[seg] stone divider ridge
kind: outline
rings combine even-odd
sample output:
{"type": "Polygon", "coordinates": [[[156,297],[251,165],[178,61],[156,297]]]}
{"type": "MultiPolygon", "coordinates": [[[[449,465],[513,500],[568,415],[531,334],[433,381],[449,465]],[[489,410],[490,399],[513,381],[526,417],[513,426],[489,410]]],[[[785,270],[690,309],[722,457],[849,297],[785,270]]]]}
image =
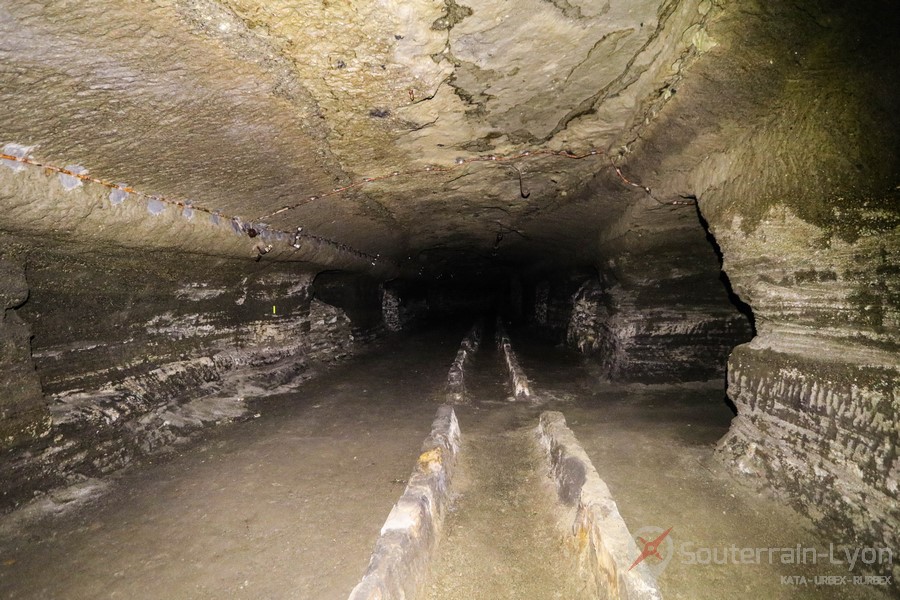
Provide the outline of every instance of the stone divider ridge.
{"type": "Polygon", "coordinates": [[[533,399],[528,380],[512,348],[511,341],[500,320],[498,319],[496,327],[496,338],[498,349],[502,352],[509,376],[513,389],[514,396],[516,400],[524,400],[533,399]]]}
{"type": "Polygon", "coordinates": [[[570,540],[577,551],[582,572],[598,597],[623,600],[662,600],[655,578],[646,563],[634,563],[642,554],[620,514],[608,487],[598,474],[589,458],[572,431],[568,427],[562,412],[546,411],[540,415],[539,430],[540,442],[548,456],[551,475],[555,482],[560,502],[574,512],[570,540]]]}
{"type": "Polygon", "coordinates": [[[449,490],[460,442],[460,429],[452,406],[442,405],[438,409],[430,434],[423,443],[421,455],[402,495],[391,511],[383,526],[364,576],[350,594],[349,600],[399,600],[416,598],[424,583],[450,498],[449,490]]]}

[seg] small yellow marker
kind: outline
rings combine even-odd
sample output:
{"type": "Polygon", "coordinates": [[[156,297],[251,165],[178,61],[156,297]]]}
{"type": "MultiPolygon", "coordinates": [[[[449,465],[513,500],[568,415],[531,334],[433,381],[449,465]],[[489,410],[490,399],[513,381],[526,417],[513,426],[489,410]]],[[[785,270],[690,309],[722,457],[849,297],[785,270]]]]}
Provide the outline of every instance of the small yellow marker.
{"type": "Polygon", "coordinates": [[[272,310],[272,314],[275,315],[276,313],[276,307],[277,306],[273,305],[272,310]]]}

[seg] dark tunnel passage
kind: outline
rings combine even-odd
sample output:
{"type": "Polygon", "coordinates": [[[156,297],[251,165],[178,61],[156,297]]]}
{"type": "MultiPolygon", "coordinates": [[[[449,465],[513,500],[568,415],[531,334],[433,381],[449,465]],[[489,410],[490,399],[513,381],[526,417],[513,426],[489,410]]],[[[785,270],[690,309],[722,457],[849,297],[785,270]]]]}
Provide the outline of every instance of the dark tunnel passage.
{"type": "Polygon", "coordinates": [[[900,16],[891,2],[649,0],[480,2],[308,2],[296,0],[0,1],[0,535],[0,598],[589,599],[890,598],[900,591],[900,187],[900,16]]]}
{"type": "MultiPolygon", "coordinates": [[[[484,263],[485,278],[468,278],[448,260],[434,280],[395,280],[386,285],[351,272],[328,271],[304,278],[264,267],[228,282],[180,288],[174,293],[192,304],[164,318],[149,318],[147,336],[161,336],[177,330],[185,339],[198,329],[218,337],[235,317],[230,307],[212,329],[198,314],[213,315],[221,304],[264,315],[264,344],[302,341],[303,346],[270,356],[257,347],[228,359],[248,366],[224,377],[213,372],[226,358],[187,364],[174,374],[139,370],[124,387],[101,389],[105,396],[68,391],[53,413],[60,437],[46,441],[45,464],[32,464],[20,488],[4,489],[7,506],[23,505],[7,522],[2,550],[7,559],[0,589],[8,597],[98,597],[108,592],[138,598],[165,576],[167,583],[150,597],[338,597],[349,592],[366,563],[373,536],[401,488],[416,444],[425,434],[431,410],[442,397],[448,366],[465,331],[480,319],[484,341],[466,375],[465,400],[456,406],[471,462],[459,495],[460,522],[448,522],[442,552],[433,560],[431,598],[584,596],[584,592],[564,566],[570,560],[549,525],[535,526],[534,518],[547,512],[546,499],[516,478],[517,486],[476,465],[480,459],[525,473],[537,468],[525,434],[541,410],[563,407],[590,453],[600,462],[616,496],[626,498],[636,525],[649,507],[637,497],[641,485],[663,474],[697,484],[694,466],[674,465],[668,457],[674,447],[694,460],[711,461],[711,445],[727,432],[731,414],[721,402],[726,355],[732,347],[749,339],[749,328],[718,282],[716,257],[697,223],[695,269],[663,286],[586,268],[537,274],[494,262],[484,263]],[[508,329],[539,404],[516,402],[494,341],[501,327],[508,329]],[[635,469],[632,457],[617,456],[623,444],[656,447],[663,438],[667,444],[641,460],[653,462],[635,469]],[[479,537],[511,506],[518,519],[501,526],[487,547],[479,537]],[[373,345],[342,365],[324,367],[350,348],[347,343],[373,345]],[[51,492],[25,504],[37,478],[51,492]],[[140,399],[161,405],[149,413],[133,403],[140,399]],[[204,392],[182,401],[188,386],[199,386],[204,392]],[[48,564],[58,565],[54,577],[42,576],[48,564]],[[452,575],[462,567],[471,573],[463,581],[452,575]]],[[[34,319],[33,353],[44,390],[71,386],[72,362],[59,370],[56,351],[44,346],[34,319]]],[[[25,318],[70,318],[73,304],[36,293],[17,309],[25,318]]],[[[109,348],[84,346],[70,351],[85,371],[113,361],[109,348]]],[[[94,290],[91,305],[138,308],[119,286],[94,290]]],[[[95,276],[88,261],[68,275],[79,283],[95,276]]],[[[26,271],[29,281],[56,262],[49,260],[26,271]]],[[[697,496],[673,498],[672,504],[684,511],[697,496]]],[[[708,517],[695,511],[686,517],[695,526],[708,517]]],[[[149,291],[138,287],[127,292],[146,299],[149,291]]],[[[239,323],[225,335],[242,336],[239,323]]],[[[85,372],[78,385],[97,380],[85,372]]],[[[741,505],[739,517],[758,507],[741,505]]],[[[768,524],[753,535],[771,535],[768,524]]]]}

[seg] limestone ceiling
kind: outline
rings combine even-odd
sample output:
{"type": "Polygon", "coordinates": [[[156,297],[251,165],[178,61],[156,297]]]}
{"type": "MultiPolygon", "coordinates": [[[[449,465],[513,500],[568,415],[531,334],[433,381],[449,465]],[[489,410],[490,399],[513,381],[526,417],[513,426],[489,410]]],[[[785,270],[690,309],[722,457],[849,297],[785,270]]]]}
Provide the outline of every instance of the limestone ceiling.
{"type": "Polygon", "coordinates": [[[710,0],[489,0],[468,4],[454,1],[232,0],[87,0],[75,3],[59,1],[0,3],[0,92],[2,141],[35,146],[34,155],[53,164],[83,164],[93,174],[151,192],[191,200],[224,213],[290,230],[300,225],[364,249],[397,257],[464,246],[490,253],[499,232],[534,241],[544,232],[580,224],[577,207],[584,186],[660,111],[694,58],[714,45],[704,26],[715,11],[710,0]],[[395,172],[401,175],[333,194],[334,188],[395,172]],[[540,153],[558,150],[582,155],[593,149],[598,153],[579,160],[540,153]],[[459,162],[487,156],[523,155],[519,160],[459,162]]]}

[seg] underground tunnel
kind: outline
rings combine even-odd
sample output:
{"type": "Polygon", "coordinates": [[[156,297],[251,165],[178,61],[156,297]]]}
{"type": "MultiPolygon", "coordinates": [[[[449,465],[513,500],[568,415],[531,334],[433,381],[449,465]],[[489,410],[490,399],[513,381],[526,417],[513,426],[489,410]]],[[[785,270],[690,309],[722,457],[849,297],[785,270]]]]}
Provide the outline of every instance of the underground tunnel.
{"type": "Polygon", "coordinates": [[[17,1],[0,1],[0,596],[8,598],[562,599],[897,598],[900,515],[900,17],[892,2],[665,0],[408,0],[151,0],[17,1]]]}

